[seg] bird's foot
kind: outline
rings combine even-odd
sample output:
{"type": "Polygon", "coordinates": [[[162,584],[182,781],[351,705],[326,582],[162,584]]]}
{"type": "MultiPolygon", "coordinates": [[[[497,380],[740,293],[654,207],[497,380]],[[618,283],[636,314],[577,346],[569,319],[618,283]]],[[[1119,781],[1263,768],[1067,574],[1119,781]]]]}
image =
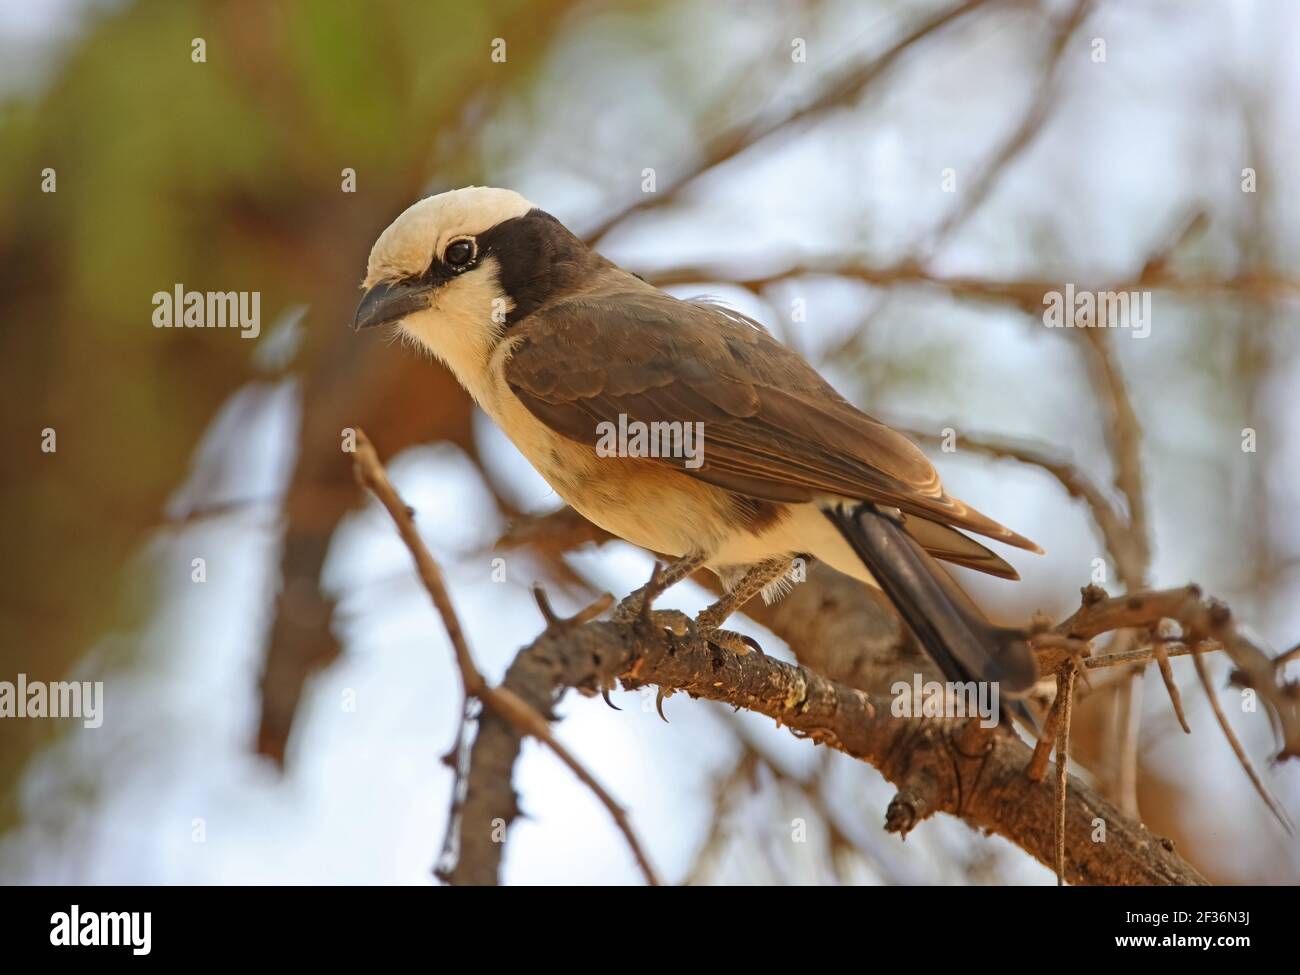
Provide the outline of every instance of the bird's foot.
{"type": "Polygon", "coordinates": [[[722,625],[736,609],[735,599],[729,595],[723,597],[700,612],[694,620],[694,627],[700,636],[715,649],[730,650],[742,656],[752,651],[764,655],[761,647],[757,641],[740,633],[722,628],[722,625]]]}
{"type": "Polygon", "coordinates": [[[663,610],[649,609],[646,603],[647,594],[642,590],[637,590],[620,602],[611,613],[611,620],[616,623],[630,624],[640,621],[648,621],[660,627],[672,630],[679,636],[694,635],[695,621],[679,610],[667,609],[663,610]]]}
{"type": "Polygon", "coordinates": [[[611,621],[618,623],[632,623],[641,617],[645,611],[648,592],[648,586],[644,586],[631,593],[617,604],[611,614],[611,621]]]}
{"type": "Polygon", "coordinates": [[[678,638],[684,638],[688,641],[695,640],[699,634],[695,622],[690,616],[679,610],[668,609],[651,611],[648,615],[651,623],[655,628],[661,629],[678,638]]]}
{"type": "Polygon", "coordinates": [[[623,599],[614,609],[611,618],[616,623],[631,623],[649,616],[649,611],[655,599],[674,584],[689,575],[703,564],[704,556],[693,553],[679,558],[666,566],[656,562],[654,570],[649,581],[623,599]]]}
{"type": "Polygon", "coordinates": [[[674,649],[685,643],[693,642],[700,636],[695,621],[688,615],[680,610],[670,609],[647,611],[644,607],[644,602],[638,598],[638,593],[635,593],[613,610],[612,620],[617,623],[646,625],[654,630],[662,632],[674,649]]]}
{"type": "Polygon", "coordinates": [[[746,655],[752,652],[765,656],[760,644],[751,637],[738,632],[715,627],[711,629],[701,626],[698,617],[695,622],[699,635],[712,647],[719,650],[729,650],[739,655],[746,655]]]}

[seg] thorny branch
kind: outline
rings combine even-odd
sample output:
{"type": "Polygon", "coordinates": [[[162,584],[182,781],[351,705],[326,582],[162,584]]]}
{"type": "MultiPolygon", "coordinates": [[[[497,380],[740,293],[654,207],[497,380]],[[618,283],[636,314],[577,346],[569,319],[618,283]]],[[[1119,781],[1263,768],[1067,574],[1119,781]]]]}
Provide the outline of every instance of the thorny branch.
{"type": "MultiPolygon", "coordinates": [[[[1095,587],[1085,588],[1083,605],[1076,613],[1053,628],[1053,633],[1083,641],[1121,628],[1153,632],[1163,619],[1176,622],[1182,629],[1181,641],[1189,645],[1200,643],[1203,649],[1222,648],[1237,666],[1232,675],[1233,685],[1254,691],[1266,706],[1283,741],[1277,761],[1300,757],[1300,684],[1286,681],[1272,658],[1239,630],[1228,607],[1219,601],[1204,599],[1199,587],[1193,585],[1176,589],[1147,591],[1112,597],[1095,587]]],[[[1115,658],[1114,664],[1128,663],[1152,656],[1154,652],[1138,651],[1115,658]]],[[[1156,633],[1152,641],[1168,639],[1156,633]]]]}
{"type": "MultiPolygon", "coordinates": [[[[721,655],[707,646],[671,639],[644,624],[619,625],[591,620],[609,602],[605,600],[569,621],[559,620],[538,593],[548,629],[517,657],[500,688],[492,690],[477,672],[453,613],[448,627],[460,661],[467,662],[466,689],[475,688],[494,715],[487,715],[473,747],[462,832],[471,839],[490,836],[496,822],[510,823],[519,813],[509,779],[523,732],[554,742],[542,714],[570,686],[592,694],[619,681],[627,688],[651,684],[767,714],[799,735],[824,743],[875,766],[901,789],[887,814],[887,828],[903,834],[936,811],[952,812],[976,827],[1004,835],[1042,861],[1062,868],[1064,877],[1074,883],[1201,883],[1203,878],[1174,854],[1170,845],[1127,818],[1078,780],[1070,780],[1068,802],[1059,805],[1041,781],[1046,761],[1004,728],[990,733],[972,722],[892,717],[889,700],[808,670],[756,655],[721,655]],[[1108,841],[1104,846],[1090,840],[1098,817],[1107,823],[1108,841]]],[[[1185,642],[1227,650],[1239,666],[1234,680],[1259,691],[1285,735],[1282,757],[1293,754],[1300,739],[1300,713],[1294,686],[1278,683],[1281,668],[1237,632],[1225,607],[1204,601],[1196,587],[1110,597],[1090,586],[1077,613],[1035,636],[1045,669],[1059,668],[1075,658],[1066,647],[1117,629],[1154,630],[1164,619],[1178,622],[1185,642]]],[[[365,438],[359,437],[357,471],[393,516],[437,605],[451,607],[436,568],[365,438]]],[[[451,877],[460,881],[491,882],[498,876],[502,843],[466,841],[451,877]]],[[[622,826],[627,822],[614,802],[585,775],[622,826]]],[[[1112,662],[1096,657],[1083,665],[1131,663],[1139,657],[1129,654],[1112,662]]],[[[1049,718],[1045,740],[1057,738],[1062,723],[1049,718]]],[[[644,864],[636,838],[625,828],[629,843],[644,864]]],[[[560,754],[573,768],[577,763],[566,753],[560,754]]]]}
{"type": "MultiPolygon", "coordinates": [[[[1192,652],[1184,643],[1193,634],[1208,634],[1200,643],[1206,651],[1233,646],[1245,668],[1233,679],[1244,685],[1246,672],[1261,685],[1259,693],[1288,743],[1279,758],[1286,757],[1300,737],[1300,703],[1295,686],[1282,683],[1281,664],[1271,660],[1236,629],[1222,604],[1204,600],[1196,587],[1108,597],[1101,589],[1087,587],[1080,610],[1056,625],[1045,624],[1032,636],[1044,673],[1058,672],[1067,661],[1075,661],[1087,670],[1148,662],[1161,650],[1170,658],[1192,652]],[[1091,640],[1120,629],[1150,636],[1143,648],[1110,655],[1084,656],[1091,640]],[[1173,621],[1183,630],[1180,637],[1167,636],[1161,625],[1173,621]]],[[[869,658],[848,646],[838,656],[850,661],[837,666],[837,653],[825,646],[811,647],[807,642],[858,638],[869,626],[865,618],[855,617],[855,605],[840,601],[847,598],[865,602],[866,592],[839,594],[838,589],[852,585],[832,574],[811,573],[809,580],[775,606],[757,608],[756,617],[790,640],[789,624],[798,619],[805,628],[814,611],[819,622],[790,643],[800,657],[836,679],[868,691],[888,686],[894,675],[919,667],[915,659],[890,660],[871,650],[869,658]],[[863,670],[862,662],[876,661],[863,670]]],[[[1034,755],[1024,753],[1025,780],[1042,783],[1057,736],[1060,714],[1068,699],[1058,698],[1034,755]]],[[[590,541],[591,531],[574,531],[571,516],[563,511],[527,522],[526,536],[543,536],[553,527],[560,548],[590,541]]],[[[991,827],[1054,866],[1060,854],[1053,837],[1063,809],[1059,805],[1043,814],[1051,825],[1045,849],[1035,850],[1020,839],[1014,826],[991,827]]],[[[895,778],[905,796],[892,807],[891,823],[908,822],[924,806],[912,801],[926,792],[895,778]]],[[[1081,785],[1070,778],[1070,810],[1078,802],[1093,804],[1095,796],[1074,796],[1081,785]]],[[[955,771],[942,787],[961,791],[963,778],[955,771]]],[[[519,669],[535,657],[531,651],[524,651],[515,665],[519,669]]],[[[1079,883],[1076,867],[1067,864],[1065,877],[1079,883]]],[[[652,681],[643,669],[632,676],[637,680],[652,681]]],[[[730,697],[722,698],[738,706],[748,706],[730,697]]],[[[1100,882],[1129,882],[1114,878],[1100,882]]]]}
{"type": "MultiPolygon", "coordinates": [[[[1057,858],[1054,790],[1025,776],[1031,749],[1006,728],[983,730],[976,721],[895,717],[888,699],[838,682],[806,668],[756,654],[721,654],[701,642],[682,642],[648,625],[590,622],[581,626],[548,630],[517,656],[502,685],[519,693],[552,698],[569,686],[593,694],[620,681],[626,689],[649,685],[766,714],[797,735],[827,745],[876,767],[901,789],[887,813],[887,828],[902,835],[936,812],[951,812],[976,828],[998,832],[1050,866],[1057,858]]],[[[1063,832],[1067,853],[1064,875],[1070,882],[1120,884],[1203,883],[1201,876],[1174,853],[1171,845],[1128,818],[1082,782],[1071,779],[1063,832]],[[1099,845],[1091,840],[1098,820],[1106,822],[1107,842],[1099,845]]],[[[475,744],[469,793],[495,794],[497,804],[486,803],[473,822],[466,807],[466,831],[486,830],[493,819],[510,820],[517,814],[510,791],[497,789],[497,776],[512,765],[518,753],[518,737],[489,739],[483,732],[475,744]]],[[[495,874],[500,865],[500,844],[490,844],[479,851],[489,860],[475,867],[476,874],[495,874]]]]}

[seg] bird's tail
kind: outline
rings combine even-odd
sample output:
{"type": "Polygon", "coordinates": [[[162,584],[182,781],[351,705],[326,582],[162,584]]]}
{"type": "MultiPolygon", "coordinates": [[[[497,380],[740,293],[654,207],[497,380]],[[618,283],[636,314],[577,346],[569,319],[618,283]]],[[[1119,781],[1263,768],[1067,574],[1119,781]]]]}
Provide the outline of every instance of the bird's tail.
{"type": "MultiPolygon", "coordinates": [[[[1037,679],[1036,663],[1021,631],[997,626],[988,621],[957,583],[904,529],[902,513],[866,502],[855,507],[840,505],[822,507],[823,513],[835,525],[948,680],[997,683],[1000,699],[1014,699],[1027,694],[1037,679]]],[[[1033,720],[1021,701],[1005,700],[1004,707],[1033,726],[1033,720]]]]}

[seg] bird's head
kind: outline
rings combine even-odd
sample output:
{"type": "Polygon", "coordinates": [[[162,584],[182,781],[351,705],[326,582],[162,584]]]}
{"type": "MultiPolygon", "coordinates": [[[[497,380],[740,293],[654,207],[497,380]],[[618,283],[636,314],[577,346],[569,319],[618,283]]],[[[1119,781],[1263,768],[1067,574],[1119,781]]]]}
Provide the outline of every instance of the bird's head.
{"type": "Polygon", "coordinates": [[[402,331],[444,361],[464,381],[473,378],[465,372],[484,368],[493,348],[512,324],[572,285],[588,269],[592,256],[583,244],[552,217],[512,190],[469,186],[426,198],[409,207],[378,237],[369,258],[363,296],[352,324],[357,329],[399,324],[402,331]]]}

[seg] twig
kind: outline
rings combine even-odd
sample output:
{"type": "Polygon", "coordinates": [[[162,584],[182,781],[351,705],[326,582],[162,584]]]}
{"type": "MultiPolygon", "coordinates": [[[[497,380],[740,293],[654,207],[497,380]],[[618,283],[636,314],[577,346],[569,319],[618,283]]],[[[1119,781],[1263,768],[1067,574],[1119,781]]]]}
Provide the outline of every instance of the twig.
{"type": "MultiPolygon", "coordinates": [[[[1286,681],[1274,666],[1273,659],[1243,635],[1233,623],[1231,611],[1221,602],[1204,599],[1199,587],[1193,585],[1177,589],[1151,590],[1110,598],[1095,587],[1085,587],[1083,604],[1077,612],[1053,628],[1053,632],[1078,639],[1090,639],[1102,633],[1125,628],[1151,629],[1167,618],[1181,626],[1183,640],[1214,641],[1232,658],[1237,670],[1234,676],[1237,682],[1253,689],[1269,707],[1284,739],[1277,760],[1300,757],[1300,694],[1295,683],[1286,681]]],[[[1093,658],[1099,663],[1106,658],[1093,658]]]]}
{"type": "Polygon", "coordinates": [[[400,498],[390,482],[373,446],[364,432],[358,429],[353,464],[355,474],[359,483],[373,492],[392,518],[402,540],[412,556],[418,573],[442,620],[452,646],[466,695],[480,697],[486,682],[476,667],[440,570],[416,529],[411,511],[400,498]]]}
{"type": "MultiPolygon", "coordinates": [[[[1086,671],[1091,670],[1146,663],[1154,658],[1158,663],[1166,687],[1169,691],[1172,705],[1178,721],[1184,732],[1190,734],[1191,730],[1186,717],[1180,694],[1175,683],[1169,661],[1171,657],[1190,654],[1191,650],[1180,642],[1171,644],[1163,639],[1156,639],[1150,645],[1132,650],[1093,656],[1080,656],[1077,649],[1079,645],[1088,646],[1087,641],[1078,641],[1052,632],[1030,636],[1031,648],[1038,652],[1067,650],[1084,669],[1080,675],[1086,680],[1086,671]]],[[[1221,650],[1222,646],[1215,643],[1202,648],[1208,650],[1221,650]]]]}
{"type": "Polygon", "coordinates": [[[1227,719],[1212,685],[1198,642],[1194,641],[1190,644],[1198,676],[1209,700],[1217,720],[1239,763],[1246,773],[1256,791],[1276,818],[1290,833],[1294,834],[1294,828],[1285,811],[1271,794],[1259,776],[1227,719]]]}
{"type": "Polygon", "coordinates": [[[1034,87],[1036,94],[1015,128],[1001,144],[972,186],[963,194],[961,206],[953,211],[934,232],[931,245],[952,235],[983,203],[1013,160],[1025,150],[1041,130],[1058,96],[1060,68],[1070,41],[1089,14],[1092,6],[1091,0],[1076,0],[1074,7],[1063,18],[1051,38],[1041,75],[1034,87]]]}
{"type": "Polygon", "coordinates": [[[1025,776],[1032,781],[1040,782],[1044,779],[1052,750],[1057,744],[1063,714],[1070,696],[1066,693],[1065,673],[1070,661],[1061,664],[1057,671],[1055,696],[1042,730],[1037,741],[1030,761],[1026,767],[1025,776]]]}
{"type": "Polygon", "coordinates": [[[450,882],[451,872],[459,854],[459,829],[467,785],[469,762],[470,726],[476,721],[477,699],[467,696],[464,700],[460,719],[452,746],[442,760],[453,772],[452,798],[442,846],[434,872],[435,876],[446,882],[450,882]]]}
{"type": "Polygon", "coordinates": [[[1103,400],[1109,404],[1110,416],[1105,426],[1116,466],[1115,482],[1127,502],[1129,528],[1132,538],[1131,556],[1121,561],[1116,558],[1116,573],[1129,591],[1144,588],[1150,559],[1150,539],[1141,456],[1141,428],[1118,363],[1111,347],[1111,331],[1106,328],[1088,328],[1075,331],[1085,337],[1085,346],[1091,353],[1090,359],[1095,387],[1103,400]]]}
{"type": "MultiPolygon", "coordinates": [[[[1116,730],[1119,743],[1114,756],[1113,785],[1121,807],[1128,815],[1140,816],[1138,804],[1138,749],[1141,720],[1141,686],[1145,668],[1131,668],[1123,675],[1112,701],[1119,715],[1116,730]]],[[[1115,642],[1130,647],[1133,642],[1131,631],[1124,631],[1116,635],[1115,642]]]]}
{"type": "Polygon", "coordinates": [[[1068,784],[1068,748],[1072,713],[1073,693],[1077,671],[1074,660],[1065,663],[1058,682],[1058,694],[1062,702],[1056,740],[1056,772],[1055,783],[1056,815],[1054,819],[1056,844],[1056,870],[1058,885],[1065,885],[1066,831],[1066,804],[1068,784]]]}
{"type": "MultiPolygon", "coordinates": [[[[1149,645],[1126,651],[1099,655],[1085,659],[1084,664],[1087,669],[1097,669],[1136,664],[1147,663],[1161,652],[1166,660],[1175,657],[1189,655],[1192,651],[1180,641],[1168,643],[1162,640],[1158,640],[1149,645]]],[[[1221,645],[1216,644],[1203,648],[1209,650],[1222,650],[1221,645]]]]}
{"type": "Polygon", "coordinates": [[[1290,832],[1291,824],[1259,778],[1226,721],[1204,671],[1201,644],[1213,640],[1230,655],[1238,667],[1234,679],[1255,690],[1270,707],[1284,738],[1280,759],[1300,755],[1300,699],[1295,686],[1279,679],[1271,659],[1242,635],[1233,624],[1231,613],[1224,604],[1204,599],[1197,585],[1179,589],[1141,592],[1107,599],[1094,587],[1085,588],[1082,608],[1055,628],[1053,632],[1078,639],[1089,639],[1104,632],[1126,629],[1155,629],[1165,618],[1177,622],[1182,629],[1183,641],[1192,648],[1201,682],[1206,689],[1220,725],[1244,770],[1273,814],[1290,832]]]}
{"type": "Polygon", "coordinates": [[[393,520],[416,565],[417,571],[442,619],[452,645],[466,697],[476,697],[516,728],[520,735],[531,735],[548,746],[602,802],[624,836],[648,884],[659,885],[658,878],[628,820],[625,811],[554,735],[547,720],[535,709],[508,688],[490,686],[477,669],[439,568],[415,527],[411,512],[394,489],[373,446],[362,430],[357,429],[354,471],[359,482],[373,492],[393,520]]]}
{"type": "Polygon", "coordinates": [[[1286,651],[1274,658],[1273,665],[1279,671],[1289,663],[1300,658],[1300,644],[1297,645],[1286,651]]]}
{"type": "Polygon", "coordinates": [[[1164,684],[1166,688],[1177,719],[1184,733],[1191,734],[1191,729],[1184,710],[1180,693],[1174,679],[1169,659],[1170,655],[1168,646],[1163,639],[1156,639],[1151,645],[1164,684]]]}
{"type": "MultiPolygon", "coordinates": [[[[782,282],[811,276],[842,277],[878,287],[927,286],[940,289],[956,298],[1011,305],[1037,316],[1043,312],[1045,296],[1061,290],[1062,279],[1000,279],[975,276],[952,276],[933,273],[911,259],[890,265],[869,265],[857,260],[828,259],[805,261],[768,275],[748,276],[743,272],[720,266],[692,265],[649,273],[645,278],[660,287],[707,282],[724,282],[757,292],[782,282]]],[[[1106,281],[1078,283],[1076,290],[1097,292],[1166,291],[1198,298],[1222,293],[1240,299],[1270,303],[1280,300],[1300,301],[1300,279],[1272,269],[1246,271],[1227,276],[1212,274],[1179,274],[1167,269],[1157,269],[1149,274],[1106,281]]]]}
{"type": "Polygon", "coordinates": [[[729,161],[764,139],[793,125],[807,121],[835,108],[852,104],[909,49],[918,42],[989,3],[989,0],[967,0],[926,21],[871,61],[846,72],[823,88],[814,98],[779,118],[768,122],[759,121],[740,125],[722,132],[710,141],[701,155],[700,160],[656,194],[642,196],[635,202],[625,207],[585,234],[587,240],[595,245],[616,226],[635,214],[662,207],[677,199],[681,192],[703,175],[729,161]]]}

